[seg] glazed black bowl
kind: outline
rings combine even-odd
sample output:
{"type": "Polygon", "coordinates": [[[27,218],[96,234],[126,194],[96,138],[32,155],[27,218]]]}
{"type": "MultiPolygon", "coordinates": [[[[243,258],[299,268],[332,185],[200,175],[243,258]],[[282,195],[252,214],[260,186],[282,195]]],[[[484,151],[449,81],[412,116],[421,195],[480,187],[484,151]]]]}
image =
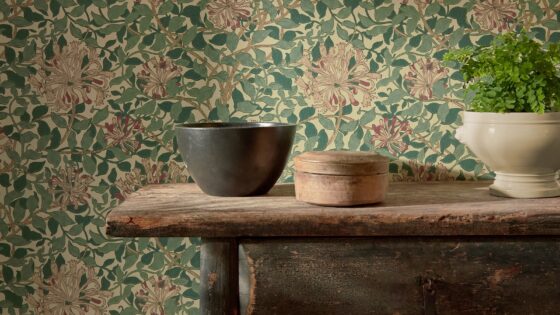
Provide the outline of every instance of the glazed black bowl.
{"type": "Polygon", "coordinates": [[[200,188],[207,194],[217,196],[245,196],[265,194],[273,187],[283,170],[290,153],[297,125],[278,123],[197,123],[177,126],[176,131],[177,142],[181,155],[187,166],[190,173],[200,188]]]}

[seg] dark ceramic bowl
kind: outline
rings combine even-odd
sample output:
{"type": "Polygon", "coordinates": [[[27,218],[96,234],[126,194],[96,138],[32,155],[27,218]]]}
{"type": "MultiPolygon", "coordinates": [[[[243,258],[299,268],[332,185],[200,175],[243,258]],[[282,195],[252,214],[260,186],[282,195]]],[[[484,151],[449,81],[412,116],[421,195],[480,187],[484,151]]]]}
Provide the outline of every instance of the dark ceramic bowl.
{"type": "Polygon", "coordinates": [[[279,123],[199,123],[176,126],[176,133],[177,141],[181,155],[187,166],[190,173],[200,188],[207,194],[217,196],[245,196],[265,194],[272,188],[281,174],[291,151],[296,125],[279,123]]]}

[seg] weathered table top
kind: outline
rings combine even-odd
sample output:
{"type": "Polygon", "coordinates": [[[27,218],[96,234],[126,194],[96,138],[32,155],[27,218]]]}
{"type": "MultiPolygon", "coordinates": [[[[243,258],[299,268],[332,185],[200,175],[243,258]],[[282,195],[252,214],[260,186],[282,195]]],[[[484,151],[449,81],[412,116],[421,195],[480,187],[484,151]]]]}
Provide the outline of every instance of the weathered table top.
{"type": "Polygon", "coordinates": [[[295,200],[293,185],[277,185],[268,195],[255,197],[214,197],[203,194],[195,184],[167,184],[147,186],[134,193],[123,203],[111,211],[107,219],[107,231],[108,235],[125,237],[150,236],[254,237],[323,236],[411,236],[484,235],[560,235],[560,198],[534,199],[509,199],[491,196],[488,192],[488,182],[441,182],[437,183],[391,183],[385,202],[367,207],[334,208],[310,205],[295,200]]]}

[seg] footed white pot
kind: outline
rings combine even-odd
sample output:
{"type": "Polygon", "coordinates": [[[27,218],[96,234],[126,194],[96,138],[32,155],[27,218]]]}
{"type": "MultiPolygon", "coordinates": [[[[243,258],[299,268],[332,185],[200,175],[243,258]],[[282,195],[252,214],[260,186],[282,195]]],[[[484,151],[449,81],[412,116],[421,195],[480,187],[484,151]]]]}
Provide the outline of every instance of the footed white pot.
{"type": "Polygon", "coordinates": [[[541,114],[529,113],[490,113],[464,112],[464,124],[456,130],[456,138],[470,148],[472,152],[496,173],[495,182],[489,187],[492,195],[516,198],[536,198],[560,196],[559,170],[560,166],[560,112],[553,112],[541,114]]]}

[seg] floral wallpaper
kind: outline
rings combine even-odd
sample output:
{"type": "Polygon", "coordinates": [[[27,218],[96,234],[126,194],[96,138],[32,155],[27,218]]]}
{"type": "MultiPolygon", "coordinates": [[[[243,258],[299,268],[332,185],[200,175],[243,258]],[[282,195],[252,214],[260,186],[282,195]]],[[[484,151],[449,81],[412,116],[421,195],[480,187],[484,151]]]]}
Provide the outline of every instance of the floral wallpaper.
{"type": "MultiPolygon", "coordinates": [[[[107,237],[104,231],[106,213],[143,185],[189,181],[188,173],[177,152],[174,136],[175,124],[205,121],[279,121],[299,124],[292,155],[309,150],[343,149],[375,151],[394,158],[389,167],[394,180],[415,181],[470,179],[493,175],[454,138],[454,129],[461,124],[461,112],[465,106],[460,74],[440,61],[449,48],[488,44],[496,33],[524,28],[541,41],[559,41],[559,0],[514,1],[510,0],[383,1],[335,0],[139,0],[135,1],[67,0],[0,0],[0,314],[198,314],[199,266],[198,238],[148,238],[126,239],[107,237]]],[[[292,165],[290,161],[281,181],[291,181],[292,165]]]]}

